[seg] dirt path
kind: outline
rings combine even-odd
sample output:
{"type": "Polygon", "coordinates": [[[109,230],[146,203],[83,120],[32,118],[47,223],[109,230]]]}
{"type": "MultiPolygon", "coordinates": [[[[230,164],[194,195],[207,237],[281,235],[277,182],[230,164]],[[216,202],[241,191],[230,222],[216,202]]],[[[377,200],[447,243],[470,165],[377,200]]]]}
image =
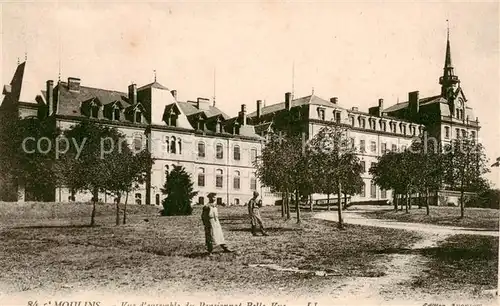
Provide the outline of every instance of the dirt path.
{"type": "MultiPolygon", "coordinates": [[[[386,275],[377,278],[359,277],[350,279],[340,287],[338,297],[339,301],[352,302],[354,296],[358,301],[371,301],[375,304],[388,304],[388,299],[392,305],[403,305],[410,300],[421,300],[428,299],[433,302],[448,302],[450,297],[438,296],[424,296],[420,293],[409,290],[406,284],[414,278],[422,273],[428,261],[423,255],[407,253],[408,254],[388,254],[376,264],[385,269],[386,275]]],[[[413,244],[409,249],[418,249],[434,247],[441,241],[452,235],[462,234],[496,236],[500,235],[497,231],[493,231],[427,224],[402,222],[387,220],[366,218],[358,211],[344,211],[344,223],[351,224],[416,231],[422,235],[422,239],[413,244]]],[[[323,212],[315,215],[314,218],[333,221],[338,221],[337,212],[323,212]]]]}

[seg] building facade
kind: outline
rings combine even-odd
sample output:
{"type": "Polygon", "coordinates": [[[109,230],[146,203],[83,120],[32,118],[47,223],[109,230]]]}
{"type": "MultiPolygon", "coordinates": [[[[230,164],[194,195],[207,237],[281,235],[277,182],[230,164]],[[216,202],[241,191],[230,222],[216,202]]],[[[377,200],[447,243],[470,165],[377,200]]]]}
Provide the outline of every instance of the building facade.
{"type": "MultiPolygon", "coordinates": [[[[342,106],[336,97],[326,100],[314,95],[296,98],[289,92],[285,94],[283,102],[266,106],[258,99],[254,113],[247,114],[246,105],[242,105],[239,116],[231,118],[215,106],[214,101],[202,98],[192,101],[178,101],[176,90],[170,90],[156,81],[138,88],[135,84],[128,85],[127,93],[83,86],[80,79],[71,77],[65,82],[47,81],[42,91],[38,82],[29,71],[27,62],[19,64],[11,83],[4,86],[4,99],[0,109],[20,117],[37,116],[41,118],[52,118],[58,127],[66,129],[85,118],[117,128],[126,135],[130,145],[137,150],[149,145],[155,161],[147,183],[132,194],[135,203],[160,205],[163,196],[160,190],[165,182],[166,173],[176,165],[183,165],[192,176],[198,194],[197,203],[203,203],[208,192],[217,192],[217,202],[237,205],[246,203],[254,190],[260,190],[266,204],[273,204],[277,197],[266,188],[262,187],[256,177],[253,163],[260,154],[268,134],[291,128],[305,134],[307,139],[311,139],[326,125],[335,124],[345,128],[357,150],[364,169],[362,176],[365,185],[361,193],[350,198],[354,202],[375,202],[391,200],[391,191],[381,189],[373,183],[368,171],[381,155],[388,151],[402,151],[425,132],[443,145],[459,137],[470,136],[477,139],[480,127],[478,118],[474,116],[472,107],[466,98],[452,64],[450,42],[447,38],[443,75],[438,79],[442,89],[438,95],[421,98],[418,91],[409,92],[407,102],[398,103],[386,108],[383,99],[378,99],[376,105],[364,112],[355,107],[342,106]]],[[[71,196],[66,188],[60,188],[54,191],[54,201],[67,201],[71,196]]],[[[78,194],[75,200],[84,202],[92,197],[88,194],[78,194]]],[[[448,202],[453,193],[442,192],[443,202],[448,202]]],[[[102,194],[101,200],[112,203],[112,198],[102,194]]]]}
{"type": "MultiPolygon", "coordinates": [[[[229,205],[242,205],[250,199],[254,190],[262,191],[256,176],[253,163],[262,150],[263,138],[256,134],[253,126],[246,124],[246,108],[243,104],[237,117],[231,118],[218,108],[209,99],[199,98],[195,101],[178,101],[176,90],[170,90],[156,81],[138,88],[135,84],[128,85],[127,93],[83,86],[79,78],[70,77],[66,82],[60,81],[56,84],[51,80],[46,81],[44,90],[34,87],[28,88],[37,81],[29,78],[29,62],[19,64],[10,84],[4,86],[4,99],[0,110],[5,114],[23,118],[32,116],[52,121],[60,130],[65,130],[85,119],[116,128],[125,135],[130,147],[137,152],[149,147],[155,162],[146,183],[132,193],[130,201],[140,204],[160,205],[164,195],[160,192],[166,180],[166,173],[176,165],[183,166],[191,176],[198,194],[194,202],[203,204],[208,193],[213,192],[217,193],[217,203],[229,205]]],[[[67,188],[55,188],[51,200],[59,202],[74,201],[89,201],[92,197],[90,193],[71,194],[67,188]]],[[[29,201],[29,187],[19,182],[18,201],[29,201]]],[[[101,193],[98,198],[103,202],[113,202],[115,196],[101,193]]]]}

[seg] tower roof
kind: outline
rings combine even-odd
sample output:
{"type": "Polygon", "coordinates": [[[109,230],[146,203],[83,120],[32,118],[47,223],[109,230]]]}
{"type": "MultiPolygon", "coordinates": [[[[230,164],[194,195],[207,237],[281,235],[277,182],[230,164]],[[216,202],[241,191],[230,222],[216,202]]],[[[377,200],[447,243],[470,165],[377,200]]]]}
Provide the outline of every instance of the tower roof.
{"type": "Polygon", "coordinates": [[[447,43],[446,48],[445,63],[444,68],[453,68],[452,64],[451,53],[450,43],[449,36],[449,30],[448,28],[447,37],[447,43]]]}

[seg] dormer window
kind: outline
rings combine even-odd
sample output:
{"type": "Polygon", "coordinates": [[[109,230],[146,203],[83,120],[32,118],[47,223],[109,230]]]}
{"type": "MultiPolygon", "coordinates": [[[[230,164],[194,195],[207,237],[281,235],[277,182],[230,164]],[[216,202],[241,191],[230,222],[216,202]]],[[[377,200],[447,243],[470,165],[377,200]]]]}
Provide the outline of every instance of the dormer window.
{"type": "Polygon", "coordinates": [[[111,119],[118,121],[120,120],[120,110],[119,108],[115,106],[113,110],[113,118],[111,119]]]}
{"type": "Polygon", "coordinates": [[[93,118],[98,118],[99,106],[94,104],[92,106],[91,104],[91,109],[90,116],[93,118]]]}
{"type": "Polygon", "coordinates": [[[318,108],[317,110],[318,114],[318,118],[321,120],[325,120],[325,109],[323,108],[318,108]]]}
{"type": "Polygon", "coordinates": [[[140,111],[136,111],[135,114],[135,122],[138,123],[142,123],[142,113],[140,111]]]}

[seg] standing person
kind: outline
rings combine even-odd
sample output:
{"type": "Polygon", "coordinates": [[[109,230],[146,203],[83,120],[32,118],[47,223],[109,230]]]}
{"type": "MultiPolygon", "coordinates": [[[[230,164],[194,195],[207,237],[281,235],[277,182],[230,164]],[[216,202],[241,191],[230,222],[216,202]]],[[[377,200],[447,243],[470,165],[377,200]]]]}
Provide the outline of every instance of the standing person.
{"type": "Polygon", "coordinates": [[[262,199],[258,200],[259,193],[257,191],[253,191],[253,196],[248,203],[249,217],[250,215],[251,221],[252,236],[257,236],[257,226],[258,226],[263,236],[268,236],[264,229],[263,223],[260,214],[260,207],[262,207],[262,199]]]}
{"type": "Polygon", "coordinates": [[[218,213],[215,200],[216,193],[211,193],[207,196],[210,202],[206,203],[203,208],[201,217],[204,225],[206,246],[209,254],[211,254],[213,250],[214,245],[220,245],[226,253],[232,252],[226,245],[221,226],[219,222],[218,213]]]}

